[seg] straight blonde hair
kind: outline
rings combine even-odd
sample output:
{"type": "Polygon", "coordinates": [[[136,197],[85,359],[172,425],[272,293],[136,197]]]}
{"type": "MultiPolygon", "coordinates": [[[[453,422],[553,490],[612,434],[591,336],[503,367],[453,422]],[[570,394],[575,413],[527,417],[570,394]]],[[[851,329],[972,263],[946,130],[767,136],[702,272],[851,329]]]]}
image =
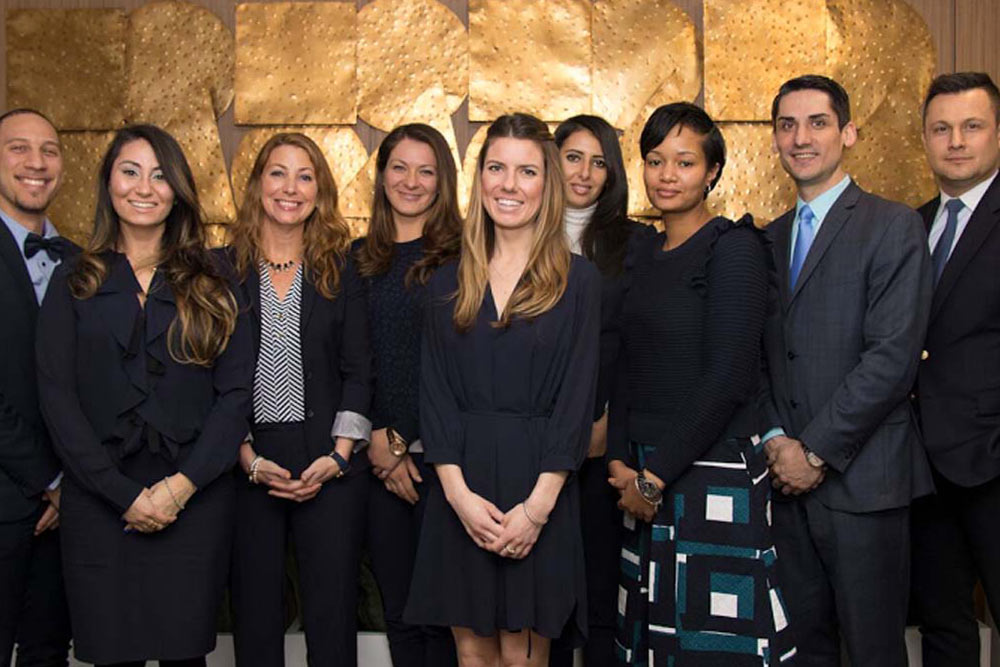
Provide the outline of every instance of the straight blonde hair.
{"type": "Polygon", "coordinates": [[[563,179],[557,147],[547,126],[540,120],[528,114],[516,113],[498,117],[490,126],[477,163],[477,176],[473,184],[468,217],[463,230],[453,322],[458,331],[467,331],[474,325],[482,304],[489,278],[488,265],[495,248],[495,224],[484,209],[481,181],[487,153],[492,143],[501,138],[513,138],[533,141],[543,153],[544,182],[541,205],[534,221],[534,235],[525,270],[494,327],[507,327],[514,318],[532,319],[548,311],[558,303],[566,289],[570,264],[570,253],[563,226],[564,201],[563,179]]]}

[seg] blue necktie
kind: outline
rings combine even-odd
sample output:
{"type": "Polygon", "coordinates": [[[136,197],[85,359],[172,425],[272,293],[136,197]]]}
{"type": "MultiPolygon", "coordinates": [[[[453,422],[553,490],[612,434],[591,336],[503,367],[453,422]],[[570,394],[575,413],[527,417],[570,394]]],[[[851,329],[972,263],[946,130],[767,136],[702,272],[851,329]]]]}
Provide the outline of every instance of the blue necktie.
{"type": "Polygon", "coordinates": [[[809,205],[804,205],[799,212],[799,216],[797,234],[792,256],[789,275],[789,287],[793,290],[815,236],[815,216],[809,205]]]}
{"type": "Polygon", "coordinates": [[[958,214],[965,207],[962,201],[956,198],[948,201],[945,205],[947,213],[947,219],[944,231],[937,243],[932,254],[932,258],[934,274],[934,284],[936,285],[942,274],[950,253],[954,240],[958,222],[958,214]]]}

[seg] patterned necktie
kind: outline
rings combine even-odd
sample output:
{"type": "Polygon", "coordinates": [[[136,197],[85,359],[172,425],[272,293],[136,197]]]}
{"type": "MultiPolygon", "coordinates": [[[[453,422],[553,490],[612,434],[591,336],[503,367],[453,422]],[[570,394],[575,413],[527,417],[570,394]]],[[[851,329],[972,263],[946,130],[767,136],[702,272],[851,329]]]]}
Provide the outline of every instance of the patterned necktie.
{"type": "Polygon", "coordinates": [[[815,236],[815,216],[809,205],[805,205],[800,209],[797,234],[791,261],[789,276],[789,286],[793,291],[799,275],[815,236]]]}
{"type": "Polygon", "coordinates": [[[40,251],[45,250],[50,259],[54,262],[60,260],[66,251],[66,240],[62,237],[44,238],[36,233],[29,233],[25,239],[24,244],[24,254],[26,258],[30,259],[40,251]]]}
{"type": "Polygon", "coordinates": [[[947,219],[944,231],[937,243],[932,254],[932,259],[934,274],[934,285],[938,283],[948,259],[954,241],[958,220],[958,214],[965,207],[962,201],[956,198],[948,201],[945,205],[947,213],[947,219]]]}

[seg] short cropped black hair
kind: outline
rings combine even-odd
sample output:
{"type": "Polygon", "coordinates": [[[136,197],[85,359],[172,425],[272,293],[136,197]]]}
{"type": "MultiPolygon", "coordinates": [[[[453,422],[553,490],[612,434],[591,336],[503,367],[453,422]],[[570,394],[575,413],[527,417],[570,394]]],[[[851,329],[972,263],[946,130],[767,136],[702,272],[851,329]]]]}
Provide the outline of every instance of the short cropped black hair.
{"type": "Polygon", "coordinates": [[[0,115],[0,126],[8,118],[20,115],[31,114],[38,116],[50,124],[54,129],[58,130],[52,120],[43,113],[33,108],[22,107],[9,110],[0,115]]]}
{"type": "Polygon", "coordinates": [[[989,96],[997,122],[1000,125],[1000,91],[989,75],[981,72],[960,72],[940,75],[933,80],[925,97],[922,108],[922,119],[926,120],[927,109],[931,100],[940,95],[957,93],[975,89],[983,89],[989,96]]]}
{"type": "Polygon", "coordinates": [[[787,81],[781,86],[772,103],[771,114],[771,123],[774,128],[778,115],[780,102],[783,97],[793,92],[804,90],[817,90],[825,93],[829,96],[832,108],[837,116],[839,129],[843,129],[851,120],[849,95],[843,87],[836,81],[828,77],[820,75],[804,75],[787,81]]]}
{"type": "Polygon", "coordinates": [[[709,169],[717,165],[720,168],[708,188],[713,190],[721,177],[726,160],[726,145],[721,132],[711,117],[701,108],[693,104],[685,102],[678,102],[661,106],[655,110],[645,124],[640,137],[640,150],[643,158],[660,144],[674,128],[688,128],[703,137],[702,148],[705,154],[709,169]]]}

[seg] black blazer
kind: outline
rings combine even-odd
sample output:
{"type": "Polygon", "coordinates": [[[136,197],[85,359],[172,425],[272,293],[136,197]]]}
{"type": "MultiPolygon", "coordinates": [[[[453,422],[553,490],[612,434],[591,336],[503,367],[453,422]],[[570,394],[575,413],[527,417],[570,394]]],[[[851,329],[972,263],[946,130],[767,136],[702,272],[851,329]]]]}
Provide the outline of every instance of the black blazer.
{"type": "MultiPolygon", "coordinates": [[[[372,385],[372,356],[370,346],[367,309],[364,287],[353,259],[349,256],[341,271],[340,290],[332,301],[318,294],[307,270],[302,283],[302,301],[300,311],[300,334],[305,386],[306,428],[307,445],[310,456],[315,459],[329,453],[332,448],[331,431],[337,412],[351,411],[367,417],[369,413],[372,385]]],[[[250,269],[239,286],[250,308],[255,360],[259,349],[261,326],[259,273],[250,269]]]]}
{"type": "Polygon", "coordinates": [[[120,460],[142,445],[143,431],[176,461],[176,468],[202,489],[233,466],[248,429],[253,371],[251,330],[244,307],[225,350],[210,368],[173,361],[167,349],[167,331],[177,312],[174,296],[159,272],[154,276],[144,310],[140,308],[136,295],[139,287],[124,255],[108,252],[103,256],[110,266],[108,276],[91,299],[78,300],[70,294],[66,279],[70,268],[62,264],[55,273],[40,311],[37,349],[39,388],[43,412],[66,472],[78,485],[124,512],[150,480],[133,480],[120,470],[120,460]],[[144,315],[145,332],[140,325],[140,315],[144,315]]]}
{"type": "Polygon", "coordinates": [[[932,491],[931,474],[907,397],[916,375],[931,298],[930,258],[920,218],[912,209],[868,193],[851,183],[830,209],[810,249],[794,290],[789,289],[790,234],[796,211],[791,210],[767,226],[777,270],[777,291],[764,332],[766,371],[762,379],[761,434],[774,426],[783,426],[789,436],[800,439],[828,463],[827,479],[813,492],[817,500],[834,509],[851,512],[869,512],[906,506],[914,498],[932,491]]]}
{"type": "MultiPolygon", "coordinates": [[[[1000,476],[1000,180],[999,176],[986,191],[952,253],[934,291],[925,347],[927,355],[920,365],[917,384],[920,418],[927,450],[934,467],[949,480],[963,486],[978,485],[1000,476]]],[[[939,197],[919,208],[928,231],[939,206],[939,197]]]]}
{"type": "MultiPolygon", "coordinates": [[[[0,523],[17,520],[29,516],[38,506],[42,493],[56,477],[60,469],[39,409],[34,350],[36,325],[39,307],[21,250],[5,224],[0,223],[0,310],[3,314],[3,324],[0,328],[0,455],[0,523]]],[[[80,249],[70,244],[72,255],[80,249]]]]}

